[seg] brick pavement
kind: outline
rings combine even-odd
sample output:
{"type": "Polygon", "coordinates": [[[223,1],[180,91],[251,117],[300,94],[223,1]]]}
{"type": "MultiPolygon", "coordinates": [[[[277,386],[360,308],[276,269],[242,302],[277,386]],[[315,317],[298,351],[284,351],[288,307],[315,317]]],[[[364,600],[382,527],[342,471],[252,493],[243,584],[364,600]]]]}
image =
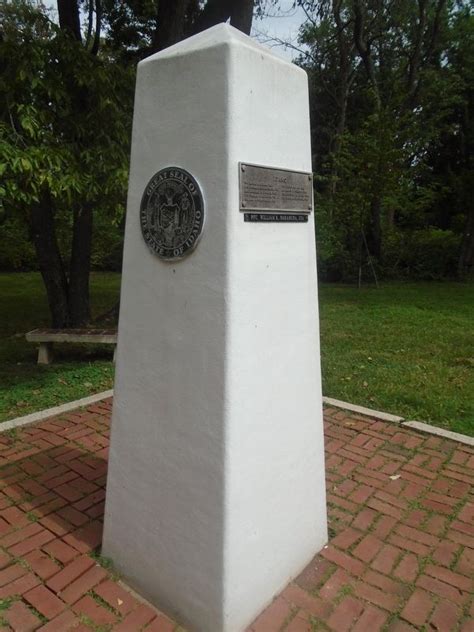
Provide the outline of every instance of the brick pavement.
{"type": "MultiPolygon", "coordinates": [[[[424,435],[387,423],[327,408],[325,416],[330,543],[251,625],[248,632],[312,632],[319,630],[363,632],[408,632],[416,630],[439,632],[474,632],[474,449],[429,435],[424,435]]],[[[171,632],[182,628],[127,590],[100,552],[106,476],[111,400],[106,400],[85,410],[72,412],[43,422],[0,434],[0,630],[27,632],[34,630],[58,632],[70,630],[171,632]]]]}

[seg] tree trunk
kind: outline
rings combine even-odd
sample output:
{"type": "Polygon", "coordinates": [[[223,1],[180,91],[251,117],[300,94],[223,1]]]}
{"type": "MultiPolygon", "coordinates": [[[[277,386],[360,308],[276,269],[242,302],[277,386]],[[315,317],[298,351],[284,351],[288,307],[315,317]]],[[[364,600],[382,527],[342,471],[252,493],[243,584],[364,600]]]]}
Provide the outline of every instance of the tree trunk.
{"type": "Polygon", "coordinates": [[[370,252],[378,261],[380,261],[382,249],[381,211],[382,203],[381,194],[377,192],[373,196],[370,205],[370,218],[369,231],[367,239],[370,252]]]}
{"type": "Polygon", "coordinates": [[[474,269],[474,205],[471,204],[463,235],[460,254],[458,262],[458,276],[462,278],[470,274],[474,269]]]}
{"type": "Polygon", "coordinates": [[[67,327],[69,323],[68,294],[68,283],[57,241],[52,203],[49,193],[44,192],[41,197],[39,203],[32,205],[30,213],[30,225],[31,235],[35,248],[40,271],[43,278],[52,319],[52,328],[59,328],[67,327]]]}
{"type": "Polygon", "coordinates": [[[189,4],[190,0],[159,0],[157,12],[157,28],[155,31],[152,46],[154,51],[162,50],[176,43],[182,39],[184,35],[184,26],[186,10],[189,4]]]}
{"type": "Polygon", "coordinates": [[[252,25],[254,5],[254,0],[233,0],[231,4],[231,14],[230,12],[231,25],[240,30],[248,35],[250,35],[252,25]]]}
{"type": "Polygon", "coordinates": [[[81,207],[74,210],[73,236],[71,252],[69,283],[69,302],[70,322],[71,326],[76,327],[87,325],[90,321],[90,307],[89,284],[92,238],[93,213],[91,204],[87,203],[81,207]]]}
{"type": "Polygon", "coordinates": [[[68,31],[71,36],[79,42],[82,41],[78,4],[77,0],[58,0],[57,4],[60,28],[64,31],[68,31]]]}

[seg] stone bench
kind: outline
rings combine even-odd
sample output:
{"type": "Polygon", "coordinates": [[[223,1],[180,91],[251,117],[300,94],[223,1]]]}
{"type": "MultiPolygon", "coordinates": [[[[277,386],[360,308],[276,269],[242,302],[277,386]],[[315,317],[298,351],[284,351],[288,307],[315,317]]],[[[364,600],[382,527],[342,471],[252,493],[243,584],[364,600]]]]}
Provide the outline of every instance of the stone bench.
{"type": "MultiPolygon", "coordinates": [[[[27,341],[39,343],[38,360],[38,364],[50,364],[53,358],[52,351],[53,342],[64,343],[80,343],[111,344],[116,345],[117,341],[117,331],[113,329],[36,329],[29,332],[25,335],[27,341]]],[[[114,362],[115,360],[115,347],[114,349],[114,362]]]]}

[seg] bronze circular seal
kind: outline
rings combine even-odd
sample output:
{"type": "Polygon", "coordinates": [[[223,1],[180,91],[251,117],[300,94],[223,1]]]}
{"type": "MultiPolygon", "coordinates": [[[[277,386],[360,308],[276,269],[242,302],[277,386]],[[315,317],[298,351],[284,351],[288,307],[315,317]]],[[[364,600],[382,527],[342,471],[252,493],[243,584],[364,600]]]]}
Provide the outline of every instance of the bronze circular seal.
{"type": "Polygon", "coordinates": [[[172,260],[181,258],[190,252],[196,244],[202,231],[204,216],[204,207],[202,193],[196,180],[186,171],[177,167],[168,167],[156,173],[147,184],[142,199],[140,209],[140,221],[143,237],[150,250],[164,260],[172,260]]]}

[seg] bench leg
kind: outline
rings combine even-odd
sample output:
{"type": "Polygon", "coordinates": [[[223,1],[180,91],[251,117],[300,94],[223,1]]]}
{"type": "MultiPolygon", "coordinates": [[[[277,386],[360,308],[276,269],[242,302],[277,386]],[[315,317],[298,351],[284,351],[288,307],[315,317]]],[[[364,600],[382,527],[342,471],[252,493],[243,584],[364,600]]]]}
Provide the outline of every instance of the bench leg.
{"type": "Polygon", "coordinates": [[[53,358],[52,347],[53,347],[52,343],[40,343],[38,354],[38,364],[46,364],[46,365],[51,363],[53,358]]]}

